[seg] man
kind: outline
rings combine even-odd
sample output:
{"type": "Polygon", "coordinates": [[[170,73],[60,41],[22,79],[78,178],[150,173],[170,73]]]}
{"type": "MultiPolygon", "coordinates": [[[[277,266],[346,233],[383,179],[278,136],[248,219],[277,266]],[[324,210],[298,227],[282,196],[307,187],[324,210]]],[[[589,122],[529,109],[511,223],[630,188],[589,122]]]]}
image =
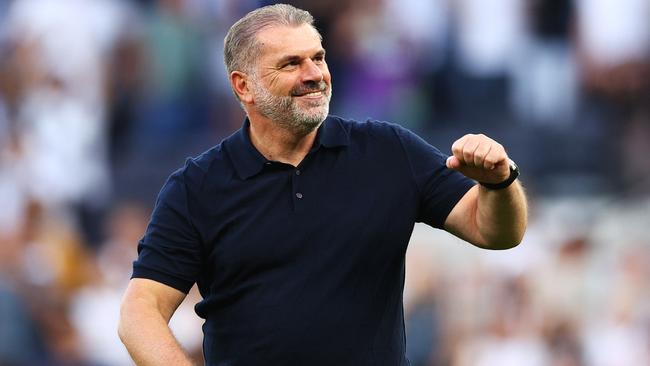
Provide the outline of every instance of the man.
{"type": "Polygon", "coordinates": [[[170,177],[161,192],[135,262],[133,276],[122,303],[119,335],[138,365],[188,365],[188,361],[166,324],[193,284],[197,283],[204,300],[195,306],[197,314],[204,318],[204,354],[207,365],[406,365],[402,299],[404,275],[404,254],[415,222],[423,222],[448,231],[482,248],[507,249],[520,243],[526,226],[526,201],[503,146],[483,135],[466,135],[454,143],[449,158],[407,130],[393,124],[369,121],[362,123],[327,115],[332,86],[320,37],[309,13],[286,5],[272,5],[249,13],[231,28],[225,40],[225,61],[232,87],[248,116],[242,128],[212,149],[192,160],[170,177]]]}

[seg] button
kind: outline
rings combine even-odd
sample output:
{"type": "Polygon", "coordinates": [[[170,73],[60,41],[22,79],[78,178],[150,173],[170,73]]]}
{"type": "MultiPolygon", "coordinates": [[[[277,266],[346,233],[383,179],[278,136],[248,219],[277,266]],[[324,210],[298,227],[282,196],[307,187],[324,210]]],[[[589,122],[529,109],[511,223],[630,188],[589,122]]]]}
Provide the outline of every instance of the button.
{"type": "Polygon", "coordinates": [[[297,194],[296,192],[296,196],[298,199],[302,199],[303,198],[303,194],[299,192],[297,194]]]}
{"type": "Polygon", "coordinates": [[[272,163],[267,161],[266,163],[265,161],[265,165],[268,166],[272,165],[272,163]]]}
{"type": "Polygon", "coordinates": [[[301,175],[301,171],[299,170],[300,169],[296,170],[295,174],[297,175],[301,175]]]}

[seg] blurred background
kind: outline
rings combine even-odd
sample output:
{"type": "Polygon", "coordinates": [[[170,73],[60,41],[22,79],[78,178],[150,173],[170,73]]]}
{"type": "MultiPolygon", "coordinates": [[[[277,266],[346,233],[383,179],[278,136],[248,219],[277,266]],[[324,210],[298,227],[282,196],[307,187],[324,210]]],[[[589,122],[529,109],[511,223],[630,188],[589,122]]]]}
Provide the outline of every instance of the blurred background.
{"type": "MultiPolygon", "coordinates": [[[[394,121],[413,130],[446,153],[454,140],[467,133],[485,133],[503,144],[520,167],[531,202],[531,223],[522,246],[502,253],[479,250],[445,233],[417,225],[408,252],[405,300],[408,352],[412,365],[556,365],[650,365],[650,108],[650,0],[305,0],[289,2],[312,12],[323,35],[334,89],[331,111],[341,116],[394,121]]],[[[131,264],[157,194],[166,177],[188,158],[209,148],[241,126],[243,115],[230,90],[222,62],[223,37],[231,24],[251,9],[274,2],[249,0],[1,0],[0,5],[0,365],[131,365],[115,333],[120,299],[131,273],[131,264]]],[[[192,311],[199,295],[193,290],[172,320],[175,334],[197,361],[201,361],[201,322],[192,311]]]]}

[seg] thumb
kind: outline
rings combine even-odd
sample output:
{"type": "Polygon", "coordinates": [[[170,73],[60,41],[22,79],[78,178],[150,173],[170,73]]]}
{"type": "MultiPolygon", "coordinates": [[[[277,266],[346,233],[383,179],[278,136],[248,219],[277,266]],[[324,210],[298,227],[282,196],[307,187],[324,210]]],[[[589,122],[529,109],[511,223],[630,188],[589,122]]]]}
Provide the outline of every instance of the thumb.
{"type": "Polygon", "coordinates": [[[461,165],[459,159],[452,155],[453,156],[449,156],[446,161],[446,166],[450,169],[457,170],[461,165]]]}

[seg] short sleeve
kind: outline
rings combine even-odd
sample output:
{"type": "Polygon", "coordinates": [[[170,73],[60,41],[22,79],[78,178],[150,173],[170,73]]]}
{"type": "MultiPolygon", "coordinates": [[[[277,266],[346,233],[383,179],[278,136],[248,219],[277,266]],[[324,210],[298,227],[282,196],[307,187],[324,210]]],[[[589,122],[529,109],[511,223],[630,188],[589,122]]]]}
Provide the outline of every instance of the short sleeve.
{"type": "Polygon", "coordinates": [[[187,187],[183,178],[183,169],[170,176],[158,196],[151,218],[144,236],[140,241],[138,247],[138,257],[133,266],[132,278],[147,278],[162,283],[187,293],[199,277],[202,263],[202,244],[197,231],[193,224],[188,207],[188,196],[187,187]]]}
{"type": "Polygon", "coordinates": [[[447,217],[456,204],[470,188],[476,184],[473,180],[469,179],[457,172],[446,167],[447,156],[412,132],[402,127],[396,125],[395,129],[407,158],[416,185],[419,191],[420,203],[416,220],[430,225],[441,230],[447,217]]]}

